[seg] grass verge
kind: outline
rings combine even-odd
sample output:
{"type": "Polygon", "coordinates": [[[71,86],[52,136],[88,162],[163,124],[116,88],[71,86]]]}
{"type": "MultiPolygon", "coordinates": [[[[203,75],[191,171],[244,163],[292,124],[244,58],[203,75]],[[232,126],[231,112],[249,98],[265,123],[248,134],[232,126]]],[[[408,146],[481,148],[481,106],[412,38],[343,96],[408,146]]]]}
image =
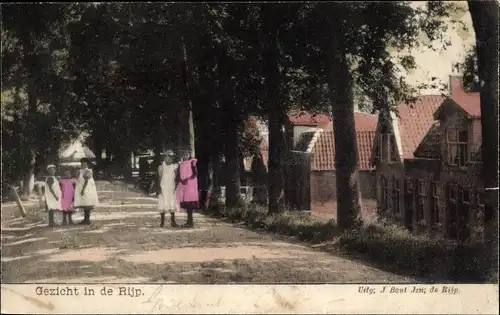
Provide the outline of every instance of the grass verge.
{"type": "Polygon", "coordinates": [[[486,272],[487,256],[483,244],[478,243],[468,244],[459,244],[449,241],[434,239],[424,236],[411,235],[406,229],[391,224],[377,223],[366,225],[354,230],[342,232],[338,229],[335,220],[299,212],[287,211],[277,214],[267,215],[266,209],[252,205],[234,209],[226,209],[220,205],[212,205],[205,213],[210,216],[222,218],[231,223],[242,223],[248,228],[260,230],[295,237],[301,241],[317,244],[321,250],[344,256],[348,258],[362,261],[384,270],[413,277],[426,282],[449,282],[474,283],[495,282],[495,278],[489,280],[486,272]]]}

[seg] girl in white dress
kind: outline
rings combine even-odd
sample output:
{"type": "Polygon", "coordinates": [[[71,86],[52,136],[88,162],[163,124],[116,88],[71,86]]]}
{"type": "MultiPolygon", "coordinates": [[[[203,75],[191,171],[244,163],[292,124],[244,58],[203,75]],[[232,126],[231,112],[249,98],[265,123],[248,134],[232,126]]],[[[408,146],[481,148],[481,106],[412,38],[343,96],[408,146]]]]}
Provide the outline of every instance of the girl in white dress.
{"type": "Polygon", "coordinates": [[[55,174],[56,169],[55,165],[48,165],[47,168],[48,175],[44,184],[45,188],[44,195],[45,199],[46,207],[48,211],[48,224],[51,228],[55,225],[54,220],[54,216],[56,211],[62,211],[61,202],[61,195],[62,197],[61,191],[58,180],[56,179],[55,174]]]}
{"type": "Polygon", "coordinates": [[[165,213],[170,211],[171,223],[172,228],[178,226],[175,220],[175,213],[177,209],[176,188],[179,181],[178,170],[178,164],[173,161],[174,153],[170,151],[165,154],[164,159],[158,170],[158,207],[160,214],[161,222],[160,226],[164,228],[165,222],[165,213]]]}
{"type": "Polygon", "coordinates": [[[99,204],[96,186],[95,182],[93,178],[93,174],[92,170],[88,167],[89,163],[88,158],[84,158],[80,161],[81,163],[81,167],[78,178],[76,183],[74,199],[74,208],[81,208],[84,212],[84,220],[79,224],[86,225],[90,225],[90,215],[92,210],[99,204]]]}

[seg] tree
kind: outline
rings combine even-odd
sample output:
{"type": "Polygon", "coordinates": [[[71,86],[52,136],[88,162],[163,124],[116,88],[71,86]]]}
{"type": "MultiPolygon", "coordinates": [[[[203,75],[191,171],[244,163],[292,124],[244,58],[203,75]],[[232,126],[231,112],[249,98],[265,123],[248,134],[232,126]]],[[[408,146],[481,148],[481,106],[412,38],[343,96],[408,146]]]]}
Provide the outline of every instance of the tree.
{"type": "Polygon", "coordinates": [[[411,100],[417,90],[407,85],[397,64],[404,70],[410,70],[416,67],[410,51],[420,46],[419,35],[423,32],[432,40],[437,40],[446,45],[446,38],[442,36],[443,20],[435,18],[446,16],[451,5],[441,2],[433,2],[425,9],[415,8],[406,2],[396,1],[392,2],[334,3],[308,4],[304,6],[302,17],[297,34],[304,37],[301,46],[303,53],[302,59],[308,74],[315,74],[314,80],[319,87],[328,82],[330,103],[335,127],[334,131],[336,151],[343,154],[336,154],[338,223],[341,228],[346,229],[354,227],[359,218],[359,200],[355,134],[354,119],[353,88],[359,88],[371,100],[375,110],[393,110],[398,102],[411,100]],[[399,50],[399,56],[395,59],[389,52],[390,47],[399,50]]]}
{"type": "Polygon", "coordinates": [[[8,4],[2,6],[2,61],[3,65],[2,78],[2,94],[9,93],[14,97],[6,100],[2,99],[2,107],[7,111],[14,109],[14,118],[2,127],[2,131],[10,135],[2,150],[2,157],[8,157],[3,154],[5,149],[11,151],[14,163],[22,165],[12,175],[16,180],[19,172],[23,173],[24,183],[24,195],[29,196],[31,192],[29,183],[33,178],[36,166],[44,164],[47,159],[56,159],[58,149],[61,143],[71,137],[80,126],[78,121],[68,119],[74,113],[71,104],[76,101],[70,89],[71,79],[68,75],[67,63],[68,41],[67,24],[73,19],[78,17],[79,12],[75,5],[43,5],[39,4],[29,5],[8,4]],[[8,132],[16,129],[21,132],[8,132]]]}
{"type": "Polygon", "coordinates": [[[482,133],[482,175],[484,183],[485,195],[485,242],[490,253],[490,271],[498,282],[498,163],[498,154],[491,154],[498,151],[498,101],[499,93],[498,68],[499,48],[498,43],[499,33],[498,29],[499,21],[499,4],[495,1],[468,1],[469,11],[471,15],[476,38],[476,49],[479,79],[482,133]]]}
{"type": "Polygon", "coordinates": [[[263,4],[261,8],[263,39],[262,37],[263,48],[264,74],[266,82],[266,89],[269,130],[268,194],[268,212],[271,214],[281,211],[280,195],[283,188],[282,160],[283,142],[283,135],[282,128],[284,121],[284,107],[280,102],[280,82],[281,76],[278,62],[280,55],[278,48],[278,30],[280,27],[280,19],[275,18],[280,11],[275,4],[263,4]]]}

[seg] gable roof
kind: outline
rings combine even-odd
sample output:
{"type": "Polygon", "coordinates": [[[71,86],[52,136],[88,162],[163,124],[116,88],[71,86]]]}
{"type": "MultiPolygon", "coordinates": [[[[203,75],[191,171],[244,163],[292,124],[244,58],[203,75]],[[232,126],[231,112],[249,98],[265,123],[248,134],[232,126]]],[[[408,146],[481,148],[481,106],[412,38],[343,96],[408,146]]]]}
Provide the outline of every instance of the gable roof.
{"type": "MultiPolygon", "coordinates": [[[[356,131],[375,131],[377,126],[378,116],[376,115],[360,112],[354,112],[354,118],[356,131]]],[[[333,121],[323,123],[318,126],[326,131],[334,131],[333,121]]]]}
{"type": "MultiPolygon", "coordinates": [[[[335,170],[335,144],[333,131],[323,131],[319,137],[312,151],[312,161],[311,170],[316,171],[335,170]]],[[[372,145],[375,137],[375,131],[356,131],[358,162],[359,170],[370,170],[374,168],[370,164],[370,157],[372,145]]]]}
{"type": "Polygon", "coordinates": [[[424,95],[419,97],[415,103],[410,105],[403,103],[397,106],[398,116],[396,119],[397,124],[399,128],[401,147],[400,155],[405,159],[414,157],[414,152],[432,127],[434,123],[434,113],[436,110],[442,103],[444,99],[442,95],[424,95]]]}
{"type": "MultiPolygon", "coordinates": [[[[358,165],[360,170],[368,170],[372,169],[370,162],[370,154],[376,131],[378,117],[379,116],[360,112],[355,112],[354,115],[356,133],[358,157],[358,165]]],[[[334,130],[333,122],[328,122],[321,126],[324,130],[319,136],[311,152],[313,153],[311,169],[316,171],[323,170],[335,170],[335,146],[333,130],[334,130]]]]}
{"type": "Polygon", "coordinates": [[[434,122],[427,134],[424,137],[420,143],[415,150],[414,156],[420,158],[439,158],[440,154],[440,143],[441,139],[440,126],[440,122],[434,122]]]}
{"type": "MultiPolygon", "coordinates": [[[[450,94],[447,99],[452,101],[451,103],[456,106],[462,111],[470,118],[477,118],[481,117],[480,100],[480,92],[469,92],[464,89],[463,85],[463,81],[461,76],[450,76],[450,94]]],[[[443,108],[448,103],[444,102],[441,106],[437,109],[434,115],[435,119],[439,115],[443,108]]]]}
{"type": "Polygon", "coordinates": [[[302,126],[318,126],[324,123],[331,122],[331,116],[324,114],[317,114],[311,113],[307,111],[301,110],[292,110],[287,113],[286,118],[286,123],[293,125],[302,126]]]}

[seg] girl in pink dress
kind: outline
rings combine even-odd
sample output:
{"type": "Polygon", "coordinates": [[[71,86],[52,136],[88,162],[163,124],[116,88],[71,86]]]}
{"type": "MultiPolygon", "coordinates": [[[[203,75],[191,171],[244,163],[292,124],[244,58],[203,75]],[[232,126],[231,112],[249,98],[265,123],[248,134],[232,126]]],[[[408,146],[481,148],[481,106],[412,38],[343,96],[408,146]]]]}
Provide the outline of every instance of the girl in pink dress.
{"type": "Polygon", "coordinates": [[[197,172],[196,159],[191,157],[191,153],[187,150],[184,154],[183,159],[179,164],[179,179],[180,183],[178,186],[177,196],[180,204],[180,208],[187,210],[187,222],[184,227],[194,227],[193,218],[193,210],[198,209],[199,207],[198,183],[197,172]]]}
{"type": "Polygon", "coordinates": [[[69,224],[72,225],[73,224],[72,217],[74,210],[73,204],[76,180],[72,175],[70,170],[67,170],[64,175],[64,177],[59,182],[62,194],[61,203],[61,207],[63,211],[63,219],[62,224],[65,225],[69,224]]]}

